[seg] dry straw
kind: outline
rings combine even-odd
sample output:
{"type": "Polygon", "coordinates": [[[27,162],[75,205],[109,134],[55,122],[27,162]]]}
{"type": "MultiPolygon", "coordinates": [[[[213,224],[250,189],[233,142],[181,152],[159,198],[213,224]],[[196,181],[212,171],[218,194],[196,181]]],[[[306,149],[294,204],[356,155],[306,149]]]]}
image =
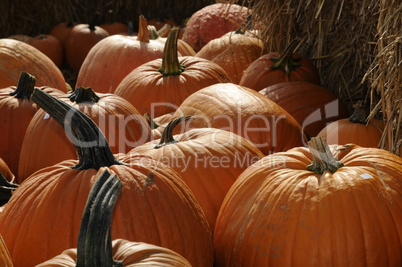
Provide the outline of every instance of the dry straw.
{"type": "Polygon", "coordinates": [[[251,22],[260,29],[259,36],[269,51],[282,51],[292,40],[297,39],[301,42],[295,51],[313,59],[320,72],[323,86],[338,94],[343,101],[351,108],[358,100],[363,100],[370,109],[370,117],[375,117],[383,119],[387,126],[380,146],[396,154],[401,154],[402,90],[401,86],[402,70],[402,21],[401,17],[402,5],[401,0],[364,0],[360,1],[344,0],[265,0],[237,1],[233,0],[229,2],[245,5],[253,10],[253,17],[251,22]]]}

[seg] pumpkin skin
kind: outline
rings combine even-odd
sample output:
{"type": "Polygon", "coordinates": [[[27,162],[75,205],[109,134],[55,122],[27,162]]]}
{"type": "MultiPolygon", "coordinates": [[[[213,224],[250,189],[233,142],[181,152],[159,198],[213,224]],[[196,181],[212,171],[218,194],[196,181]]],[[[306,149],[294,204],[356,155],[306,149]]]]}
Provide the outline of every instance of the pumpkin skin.
{"type": "Polygon", "coordinates": [[[5,244],[3,239],[1,235],[0,236],[0,262],[1,262],[3,267],[11,267],[15,266],[13,264],[7,248],[6,244],[5,244]]]}
{"type": "Polygon", "coordinates": [[[192,15],[188,21],[182,38],[186,42],[197,52],[201,50],[207,43],[214,39],[218,38],[231,31],[235,31],[240,28],[243,22],[246,21],[247,15],[252,11],[245,7],[235,4],[216,3],[207,6],[199,10],[192,15]]]}
{"type": "Polygon", "coordinates": [[[64,92],[67,92],[67,88],[65,80],[59,68],[45,55],[37,49],[26,43],[16,40],[4,38],[0,40],[0,88],[4,88],[16,85],[22,72],[27,72],[37,78],[36,82],[36,86],[46,86],[58,89],[64,92]]]}
{"type": "Polygon", "coordinates": [[[349,117],[349,114],[347,108],[337,96],[326,88],[319,85],[308,82],[300,81],[295,81],[293,82],[284,82],[275,84],[267,87],[259,91],[259,93],[267,97],[279,105],[291,114],[301,126],[306,133],[310,136],[315,136],[328,124],[337,120],[349,117]]]}
{"type": "Polygon", "coordinates": [[[269,155],[243,172],[228,193],[218,216],[214,237],[215,255],[218,266],[362,266],[400,266],[402,259],[401,246],[402,234],[402,159],[385,150],[373,148],[363,148],[352,144],[344,146],[331,146],[333,155],[345,165],[333,173],[326,171],[322,174],[317,174],[306,169],[312,158],[307,148],[303,147],[292,149],[286,152],[269,155]]]}
{"type": "Polygon", "coordinates": [[[77,23],[71,22],[64,22],[55,25],[52,27],[49,34],[57,38],[62,46],[64,53],[65,46],[65,42],[68,36],[72,29],[76,24],[77,23]]]}
{"type": "Polygon", "coordinates": [[[64,56],[63,49],[61,44],[59,40],[55,37],[49,34],[41,34],[32,38],[28,41],[28,45],[29,44],[36,48],[49,57],[54,63],[57,67],[60,67],[63,62],[64,56]]]}
{"type": "MultiPolygon", "coordinates": [[[[77,87],[83,86],[96,88],[99,93],[114,93],[117,87],[120,83],[132,70],[141,65],[152,60],[162,57],[166,38],[158,38],[154,40],[150,39],[147,21],[144,17],[140,17],[140,23],[138,36],[113,35],[101,41],[93,47],[84,62],[82,67],[77,76],[77,87]],[[112,61],[117,64],[111,64],[112,61]]],[[[188,56],[185,51],[189,51],[187,47],[178,44],[180,56],[188,56]]]]}
{"type": "MultiPolygon", "coordinates": [[[[114,156],[107,145],[101,145],[77,146],[78,160],[69,160],[40,170],[21,183],[0,214],[0,230],[8,247],[15,266],[32,266],[58,255],[66,249],[77,247],[77,237],[84,208],[92,185],[104,171],[117,175],[123,185],[113,215],[111,234],[115,239],[135,240],[169,248],[185,257],[194,266],[212,266],[213,257],[212,234],[201,208],[189,189],[174,170],[146,156],[114,156]],[[48,210],[57,211],[57,216],[51,216],[48,210]],[[37,240],[47,240],[38,244],[37,240]]],[[[68,119],[78,139],[82,142],[94,140],[104,143],[106,139],[94,122],[84,114],[61,101],[51,97],[39,90],[35,89],[31,98],[62,125],[70,112],[77,114],[68,119]]]]}
{"type": "Polygon", "coordinates": [[[209,128],[192,129],[181,134],[171,136],[172,129],[168,126],[165,130],[170,131],[170,133],[164,133],[164,138],[150,142],[133,149],[128,153],[149,156],[168,165],[177,171],[192,191],[203,209],[211,229],[214,229],[216,217],[224,197],[238,176],[249,166],[264,156],[261,151],[245,138],[224,130],[209,128]]]}
{"type": "Polygon", "coordinates": [[[290,53],[285,51],[284,53],[276,52],[272,52],[262,55],[247,66],[239,82],[240,85],[259,91],[274,84],[293,81],[304,81],[320,85],[320,76],[317,69],[310,59],[299,54],[290,51],[290,53]],[[281,67],[274,68],[277,61],[281,59],[281,57],[285,57],[281,67]]]}
{"type": "MultiPolygon", "coordinates": [[[[195,117],[186,126],[184,130],[195,128],[216,128],[226,130],[237,134],[249,140],[265,155],[276,152],[285,151],[291,148],[303,145],[304,137],[300,126],[294,118],[280,106],[266,97],[253,90],[231,83],[219,83],[204,88],[187,97],[172,116],[173,119],[184,115],[195,117]]],[[[163,131],[165,125],[162,125],[154,130],[163,131]]],[[[175,135],[179,131],[174,131],[175,135]]]]}
{"type": "Polygon", "coordinates": [[[243,73],[251,63],[257,59],[263,54],[265,53],[263,44],[261,40],[257,38],[238,33],[231,32],[218,38],[212,40],[201,49],[196,55],[197,56],[214,62],[223,68],[228,74],[232,82],[232,83],[239,84],[240,80],[243,75],[243,73]]]}
{"type": "Polygon", "coordinates": [[[231,82],[225,70],[218,65],[208,60],[193,56],[178,57],[177,45],[178,39],[178,28],[174,28],[170,33],[164,49],[163,57],[143,64],[131,71],[121,82],[116,89],[115,94],[124,98],[136,107],[141,114],[148,113],[152,117],[158,117],[176,110],[181,103],[191,94],[204,87],[217,83],[231,82]]]}
{"type": "MultiPolygon", "coordinates": [[[[126,153],[134,147],[145,143],[151,140],[151,130],[147,123],[138,110],[125,100],[120,97],[113,94],[95,94],[100,98],[96,102],[89,99],[85,101],[70,101],[71,94],[58,95],[59,99],[80,110],[95,121],[107,138],[110,147],[113,153],[126,153]]],[[[41,109],[34,115],[27,128],[26,133],[21,146],[21,154],[19,159],[18,178],[18,183],[20,183],[36,171],[45,167],[51,166],[64,160],[73,159],[77,158],[76,150],[73,144],[69,141],[63,128],[58,125],[56,121],[50,118],[45,111],[41,109]]],[[[91,88],[81,89],[75,90],[90,90],[94,93],[91,88]]]]}
{"type": "MultiPolygon", "coordinates": [[[[112,242],[114,260],[122,262],[122,266],[142,266],[146,265],[153,266],[174,266],[191,267],[191,264],[179,254],[169,249],[163,247],[141,242],[133,242],[122,239],[114,239],[112,242]]],[[[77,257],[77,249],[69,249],[64,251],[59,255],[43,263],[36,265],[36,267],[69,267],[67,266],[75,267],[77,263],[76,261],[77,257]]]]}

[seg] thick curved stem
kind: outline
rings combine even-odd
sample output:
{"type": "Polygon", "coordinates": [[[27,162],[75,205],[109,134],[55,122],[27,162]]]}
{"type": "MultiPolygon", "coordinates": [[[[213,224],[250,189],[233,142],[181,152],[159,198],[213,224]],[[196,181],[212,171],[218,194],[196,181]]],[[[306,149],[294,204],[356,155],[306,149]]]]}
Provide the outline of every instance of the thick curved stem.
{"type": "Polygon", "coordinates": [[[158,148],[160,148],[169,144],[175,143],[177,142],[173,137],[173,131],[176,126],[183,121],[186,121],[192,118],[191,116],[182,116],[180,117],[175,119],[169,122],[162,134],[159,144],[155,146],[156,150],[158,148]]]}
{"type": "Polygon", "coordinates": [[[105,169],[94,183],[89,195],[85,209],[83,214],[78,238],[77,253],[77,267],[106,266],[104,267],[122,266],[122,262],[117,262],[113,260],[112,247],[112,240],[110,232],[113,212],[116,201],[122,187],[122,183],[115,174],[111,174],[105,169]]]}
{"type": "Polygon", "coordinates": [[[178,44],[179,30],[181,30],[177,27],[173,27],[169,33],[165,45],[162,60],[162,65],[160,69],[158,70],[163,76],[178,75],[184,71],[185,67],[179,63],[178,54],[178,47],[177,49],[178,44]]]}
{"type": "Polygon", "coordinates": [[[89,102],[96,103],[99,101],[100,97],[93,91],[91,87],[79,87],[74,90],[74,91],[69,97],[69,98],[72,102],[79,103],[89,102]]]}
{"type": "Polygon", "coordinates": [[[308,143],[311,155],[312,155],[313,161],[307,166],[307,170],[320,174],[325,173],[323,172],[329,171],[332,173],[336,172],[340,167],[344,166],[342,162],[338,161],[333,155],[325,138],[326,137],[312,137],[308,143]]]}
{"type": "Polygon", "coordinates": [[[18,184],[15,184],[10,182],[6,180],[2,173],[0,173],[0,206],[2,206],[8,202],[11,197],[13,192],[18,188],[18,184]]]}
{"type": "Polygon", "coordinates": [[[123,164],[116,160],[104,135],[92,119],[77,109],[39,89],[35,89],[32,95],[31,99],[43,109],[64,128],[65,131],[71,142],[75,145],[77,152],[79,161],[77,165],[71,168],[82,170],[93,168],[93,169],[97,169],[114,165],[123,164]]]}
{"type": "Polygon", "coordinates": [[[14,92],[10,93],[10,96],[13,96],[20,99],[30,99],[30,97],[35,87],[36,82],[36,78],[26,72],[22,72],[20,76],[16,90],[14,92]]]}

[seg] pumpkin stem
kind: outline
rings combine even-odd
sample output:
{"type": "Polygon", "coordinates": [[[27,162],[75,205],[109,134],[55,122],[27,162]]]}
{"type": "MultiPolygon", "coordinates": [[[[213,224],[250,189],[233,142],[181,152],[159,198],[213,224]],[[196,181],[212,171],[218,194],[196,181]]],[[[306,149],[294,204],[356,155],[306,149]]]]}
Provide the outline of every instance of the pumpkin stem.
{"type": "Polygon", "coordinates": [[[0,206],[2,206],[8,202],[11,197],[13,192],[18,188],[18,184],[15,184],[5,179],[4,175],[0,172],[0,206]]]}
{"type": "Polygon", "coordinates": [[[184,71],[185,67],[179,63],[178,54],[178,48],[177,48],[179,33],[179,28],[177,27],[173,27],[169,33],[169,34],[166,41],[162,58],[162,65],[160,69],[158,70],[163,76],[178,75],[184,71]]]}
{"type": "Polygon", "coordinates": [[[366,109],[364,107],[362,101],[358,101],[354,106],[353,104],[354,110],[353,114],[349,117],[349,121],[355,123],[357,123],[366,124],[368,115],[367,113],[368,113],[366,109]]]}
{"type": "Polygon", "coordinates": [[[293,54],[295,49],[298,44],[297,40],[293,40],[287,47],[283,53],[278,57],[274,58],[269,58],[276,63],[270,67],[270,69],[275,70],[280,69],[285,72],[287,76],[293,71],[297,68],[301,66],[301,64],[297,62],[301,59],[293,57],[293,54]]]}
{"type": "Polygon", "coordinates": [[[91,18],[89,23],[88,25],[88,29],[89,27],[90,31],[94,31],[96,30],[95,26],[98,25],[99,20],[100,16],[100,13],[99,12],[95,12],[91,18]]]}
{"type": "Polygon", "coordinates": [[[39,106],[43,109],[64,128],[66,133],[74,145],[75,145],[79,160],[78,164],[72,167],[74,169],[84,170],[92,168],[97,169],[114,165],[121,165],[122,163],[116,160],[110,148],[104,135],[92,119],[77,109],[39,89],[34,89],[31,99],[39,106]]]}
{"type": "Polygon", "coordinates": [[[159,38],[160,38],[160,36],[157,30],[156,31],[156,27],[152,25],[147,25],[148,31],[149,31],[150,39],[151,40],[155,40],[159,38]]]}
{"type": "Polygon", "coordinates": [[[329,171],[332,173],[336,172],[340,168],[345,165],[334,157],[326,140],[325,137],[312,137],[308,143],[311,155],[312,155],[313,161],[307,166],[307,170],[320,174],[324,173],[325,171],[329,171]]]}
{"type": "Polygon", "coordinates": [[[139,28],[137,36],[137,40],[141,42],[147,42],[147,44],[150,40],[150,35],[149,30],[147,26],[148,26],[147,19],[142,15],[140,15],[139,18],[139,28]]]}
{"type": "Polygon", "coordinates": [[[110,231],[114,207],[118,196],[122,188],[122,184],[117,175],[111,174],[105,169],[100,175],[91,188],[87,201],[82,218],[79,232],[77,248],[77,267],[106,266],[104,267],[122,266],[122,262],[113,261],[112,240],[110,231]]]}
{"type": "Polygon", "coordinates": [[[176,126],[184,120],[185,121],[186,121],[192,118],[192,116],[182,116],[180,117],[175,119],[169,122],[162,134],[159,144],[154,147],[157,149],[169,144],[175,143],[177,142],[173,137],[173,131],[176,126]]]}
{"type": "Polygon", "coordinates": [[[69,100],[70,98],[71,102],[80,103],[89,102],[96,103],[99,101],[100,97],[93,91],[91,87],[79,87],[74,90],[74,92],[69,96],[69,100]]]}
{"type": "Polygon", "coordinates": [[[35,77],[31,75],[26,72],[22,72],[19,79],[18,84],[15,91],[11,93],[10,92],[10,96],[15,96],[16,98],[23,99],[30,99],[30,97],[35,87],[36,79],[35,77]]]}

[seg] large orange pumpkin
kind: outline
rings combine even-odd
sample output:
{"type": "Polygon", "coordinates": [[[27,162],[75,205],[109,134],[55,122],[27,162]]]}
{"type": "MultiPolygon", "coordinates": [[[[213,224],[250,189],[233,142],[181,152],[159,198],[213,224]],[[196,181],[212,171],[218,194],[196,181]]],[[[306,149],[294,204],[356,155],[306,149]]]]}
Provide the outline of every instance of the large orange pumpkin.
{"type": "MultiPolygon", "coordinates": [[[[297,146],[302,146],[304,141],[304,136],[300,126],[297,122],[290,114],[277,104],[271,100],[255,91],[232,83],[218,83],[199,90],[186,98],[173,115],[172,119],[185,115],[195,117],[187,125],[184,130],[195,128],[216,128],[226,130],[237,134],[249,140],[266,155],[275,152],[284,151],[297,146]]],[[[162,125],[155,129],[161,132],[166,125],[162,125]]]]}
{"type": "Polygon", "coordinates": [[[115,94],[124,98],[134,105],[142,114],[147,113],[153,117],[157,117],[175,111],[182,102],[191,94],[204,87],[217,83],[231,82],[225,70],[218,65],[208,60],[193,56],[178,57],[178,52],[177,47],[179,28],[173,28],[168,37],[165,46],[162,58],[153,60],[143,64],[131,71],[121,82],[116,89],[115,94]]]}
{"type": "Polygon", "coordinates": [[[216,217],[222,201],[230,187],[243,170],[264,156],[262,152],[246,139],[236,134],[224,130],[209,128],[192,129],[182,134],[174,135],[172,134],[174,127],[180,123],[183,119],[189,119],[189,117],[181,117],[172,120],[164,130],[161,139],[152,141],[131,150],[129,154],[147,155],[170,166],[178,172],[194,194],[204,211],[210,226],[214,229],[216,217]]]}
{"type": "MultiPolygon", "coordinates": [[[[106,38],[93,47],[87,57],[77,77],[77,87],[83,86],[96,88],[99,93],[113,93],[121,81],[135,68],[149,61],[162,57],[166,38],[150,39],[147,21],[142,15],[140,18],[138,36],[114,35],[106,38]]],[[[181,56],[188,56],[188,46],[183,46],[179,44],[178,49],[181,56]]]]}
{"type": "MultiPolygon", "coordinates": [[[[126,153],[134,147],[147,142],[151,139],[151,130],[148,124],[136,108],[122,98],[113,94],[100,94],[93,91],[92,88],[86,88],[80,87],[70,94],[58,95],[59,99],[77,108],[90,117],[99,126],[106,137],[112,153],[126,153]]],[[[21,153],[19,159],[18,177],[17,182],[20,183],[29,176],[38,170],[55,164],[65,160],[77,158],[75,147],[66,137],[65,129],[57,125],[58,123],[53,119],[43,110],[39,110],[33,117],[28,126],[21,147],[21,153]]]]}
{"type": "Polygon", "coordinates": [[[36,86],[47,86],[58,89],[67,93],[67,88],[65,80],[59,68],[44,54],[37,49],[28,44],[21,41],[4,38],[0,40],[0,88],[5,88],[10,86],[14,86],[17,84],[22,72],[26,72],[36,77],[36,86]]]}
{"type": "Polygon", "coordinates": [[[73,130],[74,136],[77,140],[76,144],[79,160],[68,160],[40,170],[20,184],[0,214],[0,230],[8,247],[15,266],[33,266],[59,254],[66,249],[76,247],[80,222],[89,192],[93,184],[105,170],[120,177],[123,186],[115,209],[112,223],[111,234],[115,239],[122,238],[166,247],[182,255],[194,266],[212,266],[213,256],[211,231],[201,208],[190,190],[174,170],[146,156],[121,157],[117,158],[113,155],[102,132],[90,118],[78,110],[59,100],[35,88],[31,98],[63,126],[66,119],[73,130]]]}
{"type": "Polygon", "coordinates": [[[270,155],[260,160],[241,174],[227,194],[218,216],[214,236],[216,266],[339,266],[401,266],[402,262],[402,159],[385,150],[374,148],[365,148],[352,144],[341,146],[335,145],[328,147],[323,137],[311,139],[310,150],[304,146],[284,152],[270,155]]]}

